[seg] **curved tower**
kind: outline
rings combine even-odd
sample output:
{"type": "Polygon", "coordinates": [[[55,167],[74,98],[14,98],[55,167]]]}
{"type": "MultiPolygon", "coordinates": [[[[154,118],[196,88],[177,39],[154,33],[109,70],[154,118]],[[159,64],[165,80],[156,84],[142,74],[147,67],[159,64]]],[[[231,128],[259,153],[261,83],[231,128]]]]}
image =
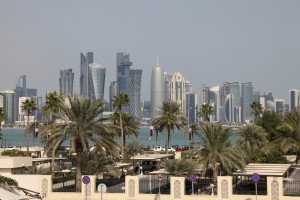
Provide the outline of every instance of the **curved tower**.
{"type": "Polygon", "coordinates": [[[104,92],[105,82],[106,68],[99,64],[95,63],[91,63],[90,65],[89,63],[90,73],[90,81],[91,79],[90,89],[89,94],[90,92],[90,98],[94,101],[98,99],[104,99],[104,92]]]}
{"type": "Polygon", "coordinates": [[[165,101],[165,93],[164,76],[164,72],[163,70],[157,62],[157,65],[152,69],[151,82],[151,121],[152,123],[154,119],[158,117],[157,111],[159,110],[159,107],[161,107],[163,102],[165,101]]]}

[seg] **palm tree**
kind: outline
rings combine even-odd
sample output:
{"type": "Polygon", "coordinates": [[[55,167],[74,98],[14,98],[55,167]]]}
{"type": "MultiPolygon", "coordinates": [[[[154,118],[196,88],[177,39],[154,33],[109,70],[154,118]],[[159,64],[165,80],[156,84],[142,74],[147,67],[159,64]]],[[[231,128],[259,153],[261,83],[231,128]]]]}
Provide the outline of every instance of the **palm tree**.
{"type": "Polygon", "coordinates": [[[191,135],[190,136],[192,146],[193,148],[194,143],[195,145],[194,134],[200,135],[199,134],[201,129],[198,123],[193,123],[189,125],[187,133],[191,135]]]}
{"type": "Polygon", "coordinates": [[[29,132],[30,134],[29,129],[29,117],[31,112],[37,109],[36,105],[34,101],[35,100],[29,99],[31,100],[27,99],[22,103],[22,112],[26,112],[27,116],[26,134],[27,151],[27,155],[29,155],[29,132]]]}
{"type": "Polygon", "coordinates": [[[182,176],[185,174],[191,174],[196,171],[197,166],[196,162],[192,160],[186,159],[169,159],[171,160],[166,160],[163,162],[162,163],[163,168],[172,175],[178,176],[182,176]]]}
{"type": "Polygon", "coordinates": [[[254,116],[254,122],[256,122],[259,116],[263,114],[263,108],[261,104],[259,102],[253,101],[251,105],[250,106],[252,109],[253,110],[252,113],[254,116]]]}
{"type": "Polygon", "coordinates": [[[62,95],[58,95],[56,91],[55,91],[48,93],[46,96],[46,101],[44,106],[43,109],[44,114],[48,115],[50,116],[50,120],[54,120],[55,122],[56,117],[60,111],[59,104],[60,101],[62,101],[62,95]]]}
{"type": "Polygon", "coordinates": [[[93,102],[89,99],[82,97],[68,97],[70,105],[68,106],[64,104],[62,100],[58,102],[63,114],[64,123],[58,124],[54,123],[47,126],[43,130],[43,134],[46,138],[49,131],[52,133],[50,138],[47,143],[45,149],[45,153],[52,151],[58,148],[64,141],[68,140],[71,142],[71,146],[73,150],[76,155],[76,191],[81,191],[81,181],[82,171],[83,157],[89,150],[89,141],[93,142],[96,147],[101,150],[107,155],[111,155],[115,151],[117,144],[114,140],[113,135],[109,133],[111,133],[111,125],[103,123],[105,119],[100,117],[104,110],[103,109],[105,102],[101,100],[97,100],[93,102]]]}
{"type": "Polygon", "coordinates": [[[176,102],[170,101],[172,102],[163,102],[163,106],[159,107],[158,115],[159,117],[154,120],[153,123],[154,128],[157,132],[161,132],[165,130],[167,131],[166,148],[165,147],[167,155],[168,154],[168,150],[170,139],[170,134],[171,130],[174,130],[175,128],[180,129],[187,126],[187,120],[186,118],[181,111],[180,106],[181,105],[176,102]]]}
{"type": "Polygon", "coordinates": [[[212,168],[213,174],[213,179],[215,186],[217,181],[218,169],[219,169],[225,172],[231,172],[235,169],[242,169],[245,163],[243,155],[235,149],[230,139],[232,130],[231,128],[224,128],[219,124],[204,123],[200,125],[202,129],[200,136],[200,144],[201,148],[199,151],[200,162],[202,166],[203,173],[212,168]]]}
{"type": "Polygon", "coordinates": [[[247,125],[241,128],[237,134],[237,138],[236,145],[244,151],[246,155],[251,155],[252,152],[256,149],[262,148],[268,141],[266,137],[267,137],[267,133],[265,131],[262,127],[255,125],[257,124],[253,124],[251,125],[247,125]]]}
{"type": "Polygon", "coordinates": [[[298,109],[294,109],[296,110],[287,113],[284,117],[284,121],[276,127],[281,133],[281,135],[276,139],[272,141],[268,144],[267,149],[269,151],[276,149],[280,150],[284,153],[286,153],[290,150],[294,152],[299,153],[300,147],[300,110],[298,109]]]}
{"type": "Polygon", "coordinates": [[[215,112],[213,106],[209,103],[204,103],[206,104],[202,104],[200,108],[200,112],[198,114],[199,117],[203,117],[205,121],[210,122],[210,116],[215,114],[215,112]]]}
{"type": "Polygon", "coordinates": [[[115,108],[117,107],[119,112],[120,112],[119,119],[120,117],[120,125],[122,141],[121,150],[121,155],[123,159],[124,153],[124,145],[125,147],[124,138],[124,134],[122,118],[122,107],[124,106],[128,106],[129,104],[129,96],[126,94],[122,92],[120,92],[118,96],[114,96],[113,105],[114,109],[115,108]]]}
{"type": "Polygon", "coordinates": [[[143,152],[144,144],[141,142],[134,141],[130,141],[126,146],[125,151],[125,155],[130,158],[131,157],[139,153],[142,154],[143,152]]]}

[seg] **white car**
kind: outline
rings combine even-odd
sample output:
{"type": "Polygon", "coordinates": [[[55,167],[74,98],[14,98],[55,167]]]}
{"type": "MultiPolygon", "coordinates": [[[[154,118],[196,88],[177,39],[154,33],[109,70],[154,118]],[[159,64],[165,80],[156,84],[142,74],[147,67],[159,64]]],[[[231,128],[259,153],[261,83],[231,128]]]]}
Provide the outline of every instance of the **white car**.
{"type": "Polygon", "coordinates": [[[156,146],[151,150],[154,151],[165,151],[165,148],[164,148],[160,146],[156,146]]]}
{"type": "Polygon", "coordinates": [[[176,150],[176,149],[172,147],[168,147],[168,151],[171,152],[175,152],[176,150]]]}

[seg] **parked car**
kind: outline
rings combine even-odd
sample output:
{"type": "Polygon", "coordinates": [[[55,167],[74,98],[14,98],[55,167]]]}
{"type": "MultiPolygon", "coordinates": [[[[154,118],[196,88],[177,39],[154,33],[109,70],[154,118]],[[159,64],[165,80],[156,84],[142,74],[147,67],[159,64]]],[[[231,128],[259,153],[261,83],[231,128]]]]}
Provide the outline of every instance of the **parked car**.
{"type": "Polygon", "coordinates": [[[142,170],[145,171],[154,171],[160,169],[160,165],[158,161],[154,160],[142,160],[141,162],[134,165],[134,169],[135,173],[138,173],[142,166],[142,170]]]}
{"type": "Polygon", "coordinates": [[[168,147],[168,151],[171,152],[175,152],[176,150],[176,149],[172,147],[168,147]]]}
{"type": "Polygon", "coordinates": [[[164,148],[160,146],[154,146],[156,147],[152,148],[152,151],[165,151],[165,148],[164,148]]]}

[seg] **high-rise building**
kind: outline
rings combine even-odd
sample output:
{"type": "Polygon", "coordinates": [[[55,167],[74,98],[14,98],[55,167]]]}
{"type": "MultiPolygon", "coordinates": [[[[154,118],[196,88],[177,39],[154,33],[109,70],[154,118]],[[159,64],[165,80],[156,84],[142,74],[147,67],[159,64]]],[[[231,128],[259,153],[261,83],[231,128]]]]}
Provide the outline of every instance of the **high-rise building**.
{"type": "Polygon", "coordinates": [[[198,122],[198,114],[197,116],[198,110],[198,104],[200,96],[199,93],[186,93],[186,114],[188,121],[189,124],[198,122]]]}
{"type": "Polygon", "coordinates": [[[152,69],[151,80],[151,121],[152,121],[158,117],[158,113],[157,113],[165,100],[165,91],[164,72],[163,70],[157,62],[157,65],[152,69]]]}
{"type": "Polygon", "coordinates": [[[18,82],[15,89],[14,90],[14,121],[18,121],[19,119],[19,98],[22,97],[30,97],[37,96],[37,89],[27,88],[26,85],[26,75],[23,75],[19,77],[18,82]]]}
{"type": "Polygon", "coordinates": [[[294,89],[290,90],[289,91],[289,110],[292,111],[296,109],[297,108],[299,108],[300,102],[300,90],[294,89]]]}
{"type": "Polygon", "coordinates": [[[60,76],[59,80],[60,94],[62,94],[64,97],[73,96],[73,91],[74,73],[73,74],[72,69],[68,69],[64,70],[60,70],[60,76]]]}
{"type": "Polygon", "coordinates": [[[238,123],[241,121],[234,121],[240,119],[242,118],[238,117],[240,118],[234,117],[239,115],[239,113],[235,113],[235,111],[238,112],[242,109],[238,109],[237,107],[241,107],[240,86],[239,88],[239,82],[224,82],[223,86],[223,90],[225,98],[224,100],[226,100],[231,102],[225,102],[224,105],[225,105],[224,110],[225,117],[227,122],[234,122],[238,123]]]}
{"type": "Polygon", "coordinates": [[[87,52],[86,57],[82,52],[80,55],[80,95],[89,98],[89,90],[90,92],[89,86],[91,81],[90,78],[89,64],[90,64],[94,62],[94,59],[93,52],[87,52]]]}
{"type": "Polygon", "coordinates": [[[129,97],[130,101],[129,106],[129,111],[137,120],[141,120],[142,116],[141,99],[141,88],[142,74],[143,70],[141,69],[131,69],[129,72],[129,97]]]}
{"type": "Polygon", "coordinates": [[[284,99],[275,99],[275,112],[280,113],[284,113],[285,111],[285,105],[284,101],[285,103],[284,99]]]}
{"type": "Polygon", "coordinates": [[[185,80],[182,74],[178,72],[175,72],[172,77],[171,80],[170,89],[171,93],[171,101],[177,102],[180,106],[181,111],[184,113],[186,113],[186,99],[185,80]]]}
{"type": "Polygon", "coordinates": [[[114,97],[118,95],[117,90],[117,81],[114,81],[110,83],[109,90],[109,111],[112,112],[114,111],[113,104],[114,97]]]}
{"type": "Polygon", "coordinates": [[[251,105],[254,100],[253,93],[253,86],[251,82],[246,82],[248,83],[242,83],[241,92],[241,104],[242,114],[241,118],[242,122],[249,121],[253,121],[253,115],[251,115],[252,111],[251,105]]]}
{"type": "Polygon", "coordinates": [[[89,98],[94,101],[98,99],[104,99],[105,78],[106,72],[106,68],[96,63],[93,63],[89,65],[90,76],[89,93],[89,98]]]}
{"type": "Polygon", "coordinates": [[[118,95],[121,91],[122,92],[128,95],[129,95],[129,76],[130,66],[132,66],[132,62],[130,60],[130,54],[129,54],[125,52],[118,52],[117,55],[117,77],[118,86],[117,91],[118,95]]]}
{"type": "Polygon", "coordinates": [[[13,126],[15,121],[14,118],[14,111],[15,113],[14,104],[15,106],[14,102],[15,98],[14,97],[14,91],[9,90],[1,92],[3,95],[3,111],[5,119],[5,125],[9,126],[13,126]]]}
{"type": "Polygon", "coordinates": [[[191,81],[187,80],[186,82],[185,80],[185,87],[186,93],[192,93],[192,86],[191,81]]]}
{"type": "Polygon", "coordinates": [[[220,86],[215,86],[210,88],[209,97],[209,101],[212,105],[214,109],[215,114],[211,117],[213,117],[212,123],[214,121],[220,122],[221,118],[220,113],[221,113],[220,108],[221,108],[220,103],[221,102],[220,97],[220,86]]]}
{"type": "Polygon", "coordinates": [[[172,75],[171,75],[166,72],[164,72],[164,78],[165,94],[165,101],[171,101],[171,91],[170,87],[172,75]]]}
{"type": "Polygon", "coordinates": [[[19,97],[19,101],[18,114],[18,119],[17,121],[21,122],[25,122],[24,116],[26,115],[25,111],[22,110],[22,106],[23,104],[26,100],[30,100],[32,98],[28,97],[19,97]]]}

